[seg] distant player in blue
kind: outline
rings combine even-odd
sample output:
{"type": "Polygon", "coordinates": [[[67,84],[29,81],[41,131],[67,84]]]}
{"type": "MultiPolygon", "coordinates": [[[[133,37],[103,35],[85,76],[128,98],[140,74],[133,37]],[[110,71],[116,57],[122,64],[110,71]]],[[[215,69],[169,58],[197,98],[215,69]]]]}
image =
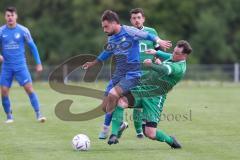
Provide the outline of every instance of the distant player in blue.
{"type": "Polygon", "coordinates": [[[105,96],[101,105],[106,114],[105,116],[111,116],[111,114],[117,104],[118,99],[122,96],[128,93],[130,89],[138,85],[141,75],[140,63],[139,40],[143,40],[143,39],[152,41],[157,43],[164,48],[168,48],[171,47],[171,42],[169,41],[162,40],[158,37],[147,32],[142,31],[133,27],[122,25],[120,23],[117,13],[109,10],[106,10],[103,14],[101,19],[102,23],[102,27],[104,31],[108,36],[108,42],[106,46],[104,51],[97,57],[97,59],[91,62],[86,62],[83,66],[84,69],[87,69],[93,66],[106,60],[110,57],[114,55],[115,57],[115,61],[116,67],[111,79],[106,89],[105,96]]]}
{"type": "Polygon", "coordinates": [[[24,87],[25,90],[29,97],[32,106],[35,112],[37,120],[40,122],[45,122],[46,118],[41,115],[40,110],[39,101],[37,96],[33,89],[31,76],[28,69],[26,62],[25,53],[25,49],[24,44],[25,46],[25,42],[29,47],[36,63],[36,71],[41,72],[43,68],[42,67],[41,62],[37,48],[34,42],[28,29],[25,27],[17,23],[17,11],[15,7],[7,7],[5,13],[6,25],[0,26],[0,45],[1,51],[0,60],[2,63],[1,75],[0,79],[1,91],[2,104],[5,112],[7,116],[7,120],[6,123],[13,123],[13,118],[12,111],[9,96],[9,91],[11,87],[14,76],[19,84],[24,87]]]}

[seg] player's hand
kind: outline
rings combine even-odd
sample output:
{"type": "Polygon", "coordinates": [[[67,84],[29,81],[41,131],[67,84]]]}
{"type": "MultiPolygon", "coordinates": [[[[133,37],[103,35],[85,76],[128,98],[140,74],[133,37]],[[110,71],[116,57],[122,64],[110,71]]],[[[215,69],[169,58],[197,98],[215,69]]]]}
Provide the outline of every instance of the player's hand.
{"type": "Polygon", "coordinates": [[[171,41],[167,40],[163,40],[159,38],[157,41],[158,44],[164,49],[168,49],[172,47],[172,45],[171,41]]]}
{"type": "Polygon", "coordinates": [[[0,63],[4,61],[4,59],[2,55],[0,55],[0,63]]]}
{"type": "Polygon", "coordinates": [[[159,64],[158,65],[162,63],[160,59],[158,58],[155,59],[155,64],[159,64]]]}
{"type": "Polygon", "coordinates": [[[40,73],[41,71],[42,73],[43,68],[41,64],[37,64],[36,67],[36,72],[40,73]]]}
{"type": "Polygon", "coordinates": [[[151,66],[152,62],[152,60],[150,59],[145,59],[143,63],[144,65],[148,67],[151,66]]]}
{"type": "Polygon", "coordinates": [[[87,69],[93,66],[94,65],[93,62],[86,62],[86,63],[82,65],[82,68],[86,70],[87,69]]]}
{"type": "Polygon", "coordinates": [[[155,55],[157,51],[153,49],[149,49],[144,52],[147,54],[155,55]]]}

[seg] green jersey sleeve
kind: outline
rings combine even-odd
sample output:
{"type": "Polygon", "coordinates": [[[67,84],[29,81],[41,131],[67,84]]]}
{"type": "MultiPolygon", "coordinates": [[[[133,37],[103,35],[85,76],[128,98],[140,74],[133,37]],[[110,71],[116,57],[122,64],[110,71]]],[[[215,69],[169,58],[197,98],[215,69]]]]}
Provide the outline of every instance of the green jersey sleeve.
{"type": "Polygon", "coordinates": [[[156,53],[156,56],[163,59],[163,60],[167,60],[172,59],[172,54],[158,50],[156,53]]]}

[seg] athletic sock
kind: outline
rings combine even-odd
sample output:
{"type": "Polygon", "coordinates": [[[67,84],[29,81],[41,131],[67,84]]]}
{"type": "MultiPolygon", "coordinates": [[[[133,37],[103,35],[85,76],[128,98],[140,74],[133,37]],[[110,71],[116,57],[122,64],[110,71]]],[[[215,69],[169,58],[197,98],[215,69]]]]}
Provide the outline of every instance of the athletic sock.
{"type": "Polygon", "coordinates": [[[33,108],[36,113],[40,111],[39,102],[37,95],[33,92],[33,93],[28,94],[31,104],[33,108]]]}
{"type": "Polygon", "coordinates": [[[163,142],[165,142],[169,144],[170,146],[173,142],[173,139],[165,133],[163,131],[159,130],[157,130],[156,133],[156,140],[163,142]]]}
{"type": "Polygon", "coordinates": [[[105,129],[107,126],[107,129],[110,125],[112,120],[112,113],[106,113],[105,116],[104,125],[105,129]]]}
{"type": "Polygon", "coordinates": [[[117,106],[112,114],[112,134],[117,135],[118,135],[118,133],[120,126],[123,121],[123,115],[124,109],[122,107],[118,106],[117,106]]]}
{"type": "Polygon", "coordinates": [[[11,109],[10,100],[8,96],[2,96],[2,103],[4,110],[7,115],[10,114],[11,114],[11,109]]]}
{"type": "Polygon", "coordinates": [[[133,109],[133,114],[134,126],[137,134],[143,133],[142,126],[142,111],[136,108],[133,109]]]}

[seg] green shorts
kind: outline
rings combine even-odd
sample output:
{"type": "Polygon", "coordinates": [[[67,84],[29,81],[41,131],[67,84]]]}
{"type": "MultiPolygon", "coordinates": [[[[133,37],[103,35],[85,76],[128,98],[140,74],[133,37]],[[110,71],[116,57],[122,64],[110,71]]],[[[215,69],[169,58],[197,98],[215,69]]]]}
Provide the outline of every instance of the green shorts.
{"type": "Polygon", "coordinates": [[[139,98],[137,98],[135,99],[135,103],[134,108],[143,108],[143,115],[142,119],[147,122],[154,122],[158,123],[160,120],[161,113],[163,109],[163,105],[165,101],[166,97],[166,95],[162,96],[148,97],[139,98]]]}

